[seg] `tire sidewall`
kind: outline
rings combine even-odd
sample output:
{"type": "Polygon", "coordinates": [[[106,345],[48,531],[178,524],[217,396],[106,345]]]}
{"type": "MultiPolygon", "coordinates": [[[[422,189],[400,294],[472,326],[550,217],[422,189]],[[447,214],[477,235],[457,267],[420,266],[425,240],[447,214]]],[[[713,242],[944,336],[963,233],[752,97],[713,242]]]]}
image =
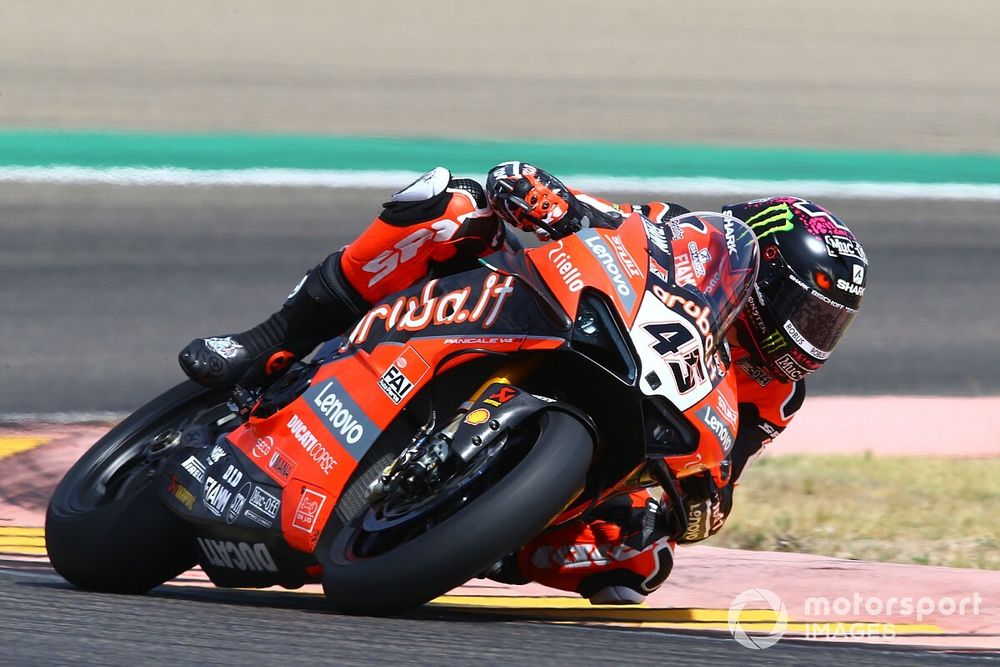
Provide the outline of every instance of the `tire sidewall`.
{"type": "Polygon", "coordinates": [[[546,410],[541,417],[542,431],[531,450],[506,476],[457,513],[423,534],[393,550],[371,558],[350,561],[345,555],[353,524],[335,535],[321,554],[324,567],[323,586],[333,607],[349,613],[378,614],[393,613],[420,605],[475,577],[496,560],[524,544],[543,530],[582,489],[593,453],[593,443],[589,432],[578,419],[564,412],[546,410]]]}
{"type": "Polygon", "coordinates": [[[197,560],[193,528],[163,504],[156,494],[155,476],[142,488],[105,504],[87,508],[77,504],[80,488],[92,474],[120,449],[178,411],[194,413],[211,403],[217,392],[189,381],[179,384],[146,404],[98,440],[69,470],[54,490],[47,509],[45,526],[46,546],[51,563],[58,573],[76,586],[90,590],[133,593],[146,591],[174,577],[193,566],[197,560]]]}

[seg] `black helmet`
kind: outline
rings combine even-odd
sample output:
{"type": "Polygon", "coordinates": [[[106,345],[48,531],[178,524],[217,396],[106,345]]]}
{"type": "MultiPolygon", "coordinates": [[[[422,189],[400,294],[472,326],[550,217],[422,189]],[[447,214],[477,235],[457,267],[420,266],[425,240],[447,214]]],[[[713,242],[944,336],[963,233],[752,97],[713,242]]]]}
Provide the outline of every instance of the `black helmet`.
{"type": "Polygon", "coordinates": [[[865,290],[868,264],[863,248],[849,229],[833,214],[821,206],[797,197],[776,197],[727,206],[722,210],[745,222],[755,234],[760,246],[761,265],[755,285],[737,324],[737,333],[741,343],[767,372],[782,382],[797,381],[822,366],[856,315],[865,290]]]}
{"type": "Polygon", "coordinates": [[[578,205],[573,194],[562,182],[547,172],[527,163],[513,161],[499,164],[489,171],[486,183],[486,192],[489,203],[500,219],[522,230],[536,233],[540,238],[560,238],[577,231],[581,228],[580,218],[576,211],[578,205]]]}

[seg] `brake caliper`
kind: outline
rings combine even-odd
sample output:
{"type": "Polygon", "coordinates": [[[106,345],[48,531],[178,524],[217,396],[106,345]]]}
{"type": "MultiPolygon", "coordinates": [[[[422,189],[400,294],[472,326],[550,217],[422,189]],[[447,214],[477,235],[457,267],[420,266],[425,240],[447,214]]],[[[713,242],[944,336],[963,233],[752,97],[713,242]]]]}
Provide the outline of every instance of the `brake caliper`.
{"type": "Polygon", "coordinates": [[[408,496],[420,495],[435,486],[441,479],[442,468],[450,453],[449,441],[444,433],[439,432],[431,436],[420,436],[411,446],[407,448],[369,486],[368,501],[372,503],[383,498],[392,490],[397,490],[408,496]]]}

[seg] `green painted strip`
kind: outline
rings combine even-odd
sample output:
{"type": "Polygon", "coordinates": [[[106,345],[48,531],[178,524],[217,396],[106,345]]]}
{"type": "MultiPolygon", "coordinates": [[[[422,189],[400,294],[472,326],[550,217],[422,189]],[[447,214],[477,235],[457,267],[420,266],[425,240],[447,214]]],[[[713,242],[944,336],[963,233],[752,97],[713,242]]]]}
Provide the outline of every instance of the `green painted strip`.
{"type": "Polygon", "coordinates": [[[707,146],[540,141],[526,142],[284,135],[107,133],[106,132],[0,131],[0,166],[35,166],[70,165],[97,168],[139,166],[202,169],[280,168],[340,170],[394,170],[423,171],[440,164],[457,173],[483,173],[500,160],[517,159],[532,162],[558,174],[651,177],[711,177],[733,179],[935,183],[1000,184],[1000,155],[956,155],[763,148],[727,148],[707,146]]]}

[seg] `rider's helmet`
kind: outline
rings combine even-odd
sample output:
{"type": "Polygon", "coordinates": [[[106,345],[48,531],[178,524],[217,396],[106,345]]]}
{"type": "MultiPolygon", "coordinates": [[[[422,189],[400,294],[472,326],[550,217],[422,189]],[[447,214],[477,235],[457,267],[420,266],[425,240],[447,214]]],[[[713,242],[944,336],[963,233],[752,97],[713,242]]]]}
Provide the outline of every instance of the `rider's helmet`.
{"type": "Polygon", "coordinates": [[[543,239],[559,239],[581,229],[581,218],[577,213],[578,205],[574,196],[562,182],[547,172],[527,163],[513,161],[501,163],[489,171],[486,183],[486,193],[491,206],[501,220],[522,230],[534,233],[543,239]]]}
{"type": "Polygon", "coordinates": [[[868,263],[862,246],[845,224],[825,208],[798,197],[774,197],[727,206],[722,210],[745,222],[755,234],[760,246],[761,265],[756,282],[746,305],[736,324],[738,340],[761,367],[778,380],[786,382],[799,380],[822,366],[856,315],[866,287],[868,263]]]}

